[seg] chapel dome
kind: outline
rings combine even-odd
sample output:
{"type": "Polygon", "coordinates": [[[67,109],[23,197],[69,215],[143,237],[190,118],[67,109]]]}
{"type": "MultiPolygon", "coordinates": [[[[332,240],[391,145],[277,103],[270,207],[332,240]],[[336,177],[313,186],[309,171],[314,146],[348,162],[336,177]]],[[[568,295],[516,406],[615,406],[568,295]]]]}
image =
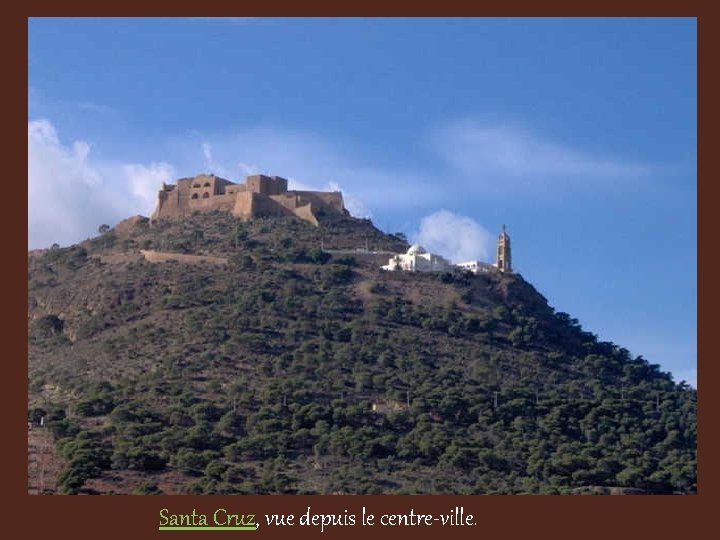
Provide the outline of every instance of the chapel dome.
{"type": "Polygon", "coordinates": [[[408,249],[407,254],[409,255],[418,254],[422,254],[427,253],[425,249],[421,246],[418,244],[414,244],[408,249]]]}

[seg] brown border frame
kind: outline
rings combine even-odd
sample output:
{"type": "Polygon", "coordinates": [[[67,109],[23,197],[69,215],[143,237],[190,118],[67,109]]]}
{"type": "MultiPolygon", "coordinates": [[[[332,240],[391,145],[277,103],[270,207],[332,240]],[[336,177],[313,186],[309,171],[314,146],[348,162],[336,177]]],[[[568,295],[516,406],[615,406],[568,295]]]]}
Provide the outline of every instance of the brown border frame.
{"type": "MultiPolygon", "coordinates": [[[[26,462],[25,425],[26,391],[25,385],[14,383],[26,377],[27,340],[25,323],[13,315],[26,303],[25,274],[26,236],[5,234],[12,255],[4,266],[8,316],[5,320],[6,344],[3,407],[9,429],[5,456],[11,506],[4,516],[6,529],[14,529],[18,538],[70,537],[79,539],[178,538],[203,539],[210,535],[226,538],[257,534],[267,537],[336,537],[359,538],[370,533],[384,537],[409,534],[427,538],[448,534],[454,537],[522,538],[526,537],[585,538],[632,537],[655,538],[704,538],[713,536],[714,488],[718,487],[718,435],[713,428],[720,392],[705,392],[699,400],[699,490],[697,496],[566,497],[562,496],[497,497],[403,496],[287,496],[39,497],[26,495],[26,462]],[[477,517],[478,526],[441,528],[335,527],[324,532],[312,527],[273,528],[261,527],[258,532],[158,533],[158,509],[165,507],[177,512],[211,512],[220,506],[242,513],[303,513],[309,505],[318,513],[343,513],[344,509],[359,511],[363,505],[376,514],[414,510],[438,513],[460,506],[477,517]]],[[[225,8],[221,2],[211,0],[197,7],[191,5],[126,3],[119,7],[83,1],[53,2],[40,0],[27,7],[16,5],[17,11],[2,20],[10,46],[5,48],[11,104],[28,98],[22,75],[27,75],[27,16],[107,16],[226,15],[241,11],[243,15],[404,16],[674,16],[698,17],[698,98],[698,121],[699,149],[708,147],[718,113],[711,96],[719,95],[709,48],[717,38],[717,20],[699,1],[649,1],[629,3],[615,0],[587,3],[554,0],[541,4],[527,0],[466,7],[455,1],[434,5],[409,4],[391,5],[373,0],[354,6],[326,2],[270,3],[225,8]]],[[[706,241],[713,224],[708,210],[715,188],[707,160],[699,163],[699,238],[706,241]]],[[[701,257],[705,264],[697,270],[704,294],[698,298],[698,313],[708,315],[716,293],[705,271],[714,254],[707,251],[701,257]]],[[[699,370],[707,387],[719,380],[717,364],[712,361],[707,340],[700,340],[699,370]]],[[[27,205],[7,206],[1,216],[5,232],[15,231],[27,218],[27,205]]],[[[13,171],[21,176],[26,173],[22,148],[10,154],[13,171]]],[[[10,196],[20,201],[27,196],[20,183],[7,181],[10,196]]],[[[9,107],[11,125],[24,123],[27,118],[20,107],[9,107]]],[[[707,332],[707,324],[700,323],[699,337],[707,332]]],[[[20,138],[10,137],[14,147],[20,138]]]]}

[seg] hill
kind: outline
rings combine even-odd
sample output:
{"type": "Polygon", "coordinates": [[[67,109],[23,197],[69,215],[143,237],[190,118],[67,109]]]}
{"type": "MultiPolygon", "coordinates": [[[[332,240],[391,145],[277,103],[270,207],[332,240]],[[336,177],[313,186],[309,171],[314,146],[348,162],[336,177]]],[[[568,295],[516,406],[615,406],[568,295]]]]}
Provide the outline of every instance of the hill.
{"type": "Polygon", "coordinates": [[[429,274],[380,271],[388,256],[353,250],[405,251],[404,237],[381,233],[370,222],[343,215],[322,215],[319,227],[293,218],[271,218],[240,222],[227,213],[215,212],[150,225],[146,218],[134,217],[79,245],[32,252],[28,254],[29,420],[45,417],[62,470],[57,480],[58,490],[70,493],[539,493],[612,492],[691,493],[696,490],[696,391],[619,346],[600,341],[566,313],[558,312],[520,274],[429,274]],[[148,252],[168,255],[146,258],[148,252]]]}

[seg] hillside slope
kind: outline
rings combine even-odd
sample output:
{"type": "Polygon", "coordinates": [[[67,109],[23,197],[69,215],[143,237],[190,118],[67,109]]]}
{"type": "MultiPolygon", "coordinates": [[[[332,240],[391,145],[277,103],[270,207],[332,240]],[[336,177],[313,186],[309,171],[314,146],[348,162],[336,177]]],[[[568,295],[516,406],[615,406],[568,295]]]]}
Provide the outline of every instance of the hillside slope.
{"type": "Polygon", "coordinates": [[[68,248],[29,253],[29,419],[45,416],[65,466],[56,483],[64,492],[127,493],[566,493],[615,486],[655,493],[692,493],[696,488],[696,392],[613,343],[600,342],[566,313],[556,312],[521,275],[415,274],[380,271],[378,263],[388,257],[363,253],[330,255],[318,249],[401,251],[407,247],[403,239],[378,231],[369,221],[329,215],[319,228],[288,217],[241,223],[220,212],[150,227],[144,218],[131,218],[96,238],[68,248]],[[146,261],[140,250],[211,256],[228,262],[146,261]]]}

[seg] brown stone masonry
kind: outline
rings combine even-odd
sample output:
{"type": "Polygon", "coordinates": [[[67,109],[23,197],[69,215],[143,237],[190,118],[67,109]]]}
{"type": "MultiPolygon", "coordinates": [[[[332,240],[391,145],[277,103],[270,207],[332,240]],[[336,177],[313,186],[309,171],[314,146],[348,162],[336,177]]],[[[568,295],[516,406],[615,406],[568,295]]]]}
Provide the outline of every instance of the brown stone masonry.
{"type": "Polygon", "coordinates": [[[288,180],[275,176],[255,175],[247,177],[245,184],[236,184],[228,180],[212,175],[202,174],[194,177],[179,179],[175,185],[164,184],[158,195],[158,203],[151,217],[151,221],[162,219],[180,219],[194,212],[226,211],[243,220],[269,216],[294,216],[318,226],[318,216],[324,213],[346,213],[341,192],[288,191],[288,180]]]}

